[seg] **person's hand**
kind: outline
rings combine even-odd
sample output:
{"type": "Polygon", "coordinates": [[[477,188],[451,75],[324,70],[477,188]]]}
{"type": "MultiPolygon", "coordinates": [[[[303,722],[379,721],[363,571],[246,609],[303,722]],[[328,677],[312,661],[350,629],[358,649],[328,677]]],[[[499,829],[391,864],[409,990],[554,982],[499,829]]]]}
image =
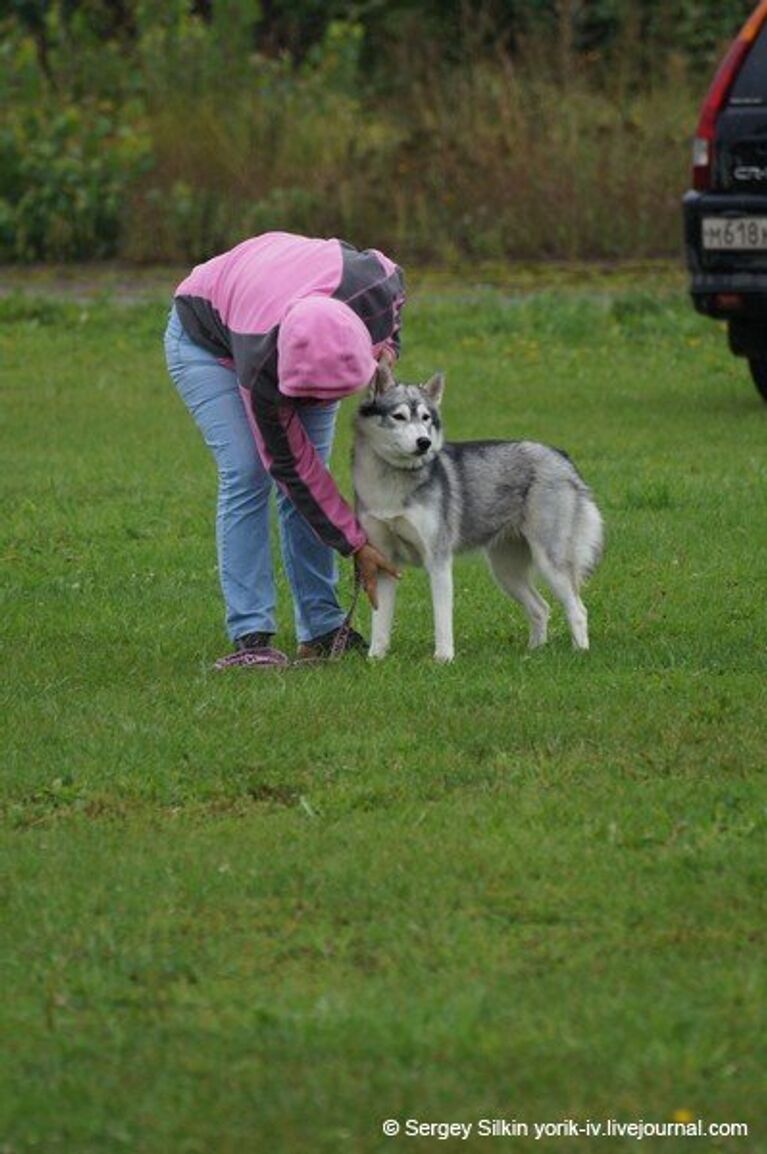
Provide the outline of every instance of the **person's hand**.
{"type": "Polygon", "coordinates": [[[379,570],[399,580],[401,573],[380,553],[371,544],[366,544],[355,553],[355,564],[360,577],[361,584],[373,608],[378,609],[377,586],[379,570]]]}

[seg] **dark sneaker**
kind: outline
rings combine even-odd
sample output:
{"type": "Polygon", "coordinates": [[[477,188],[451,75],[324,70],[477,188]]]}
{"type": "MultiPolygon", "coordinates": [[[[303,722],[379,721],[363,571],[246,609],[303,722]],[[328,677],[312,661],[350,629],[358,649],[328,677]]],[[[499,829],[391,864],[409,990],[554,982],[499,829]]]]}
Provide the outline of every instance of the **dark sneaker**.
{"type": "Polygon", "coordinates": [[[269,633],[254,632],[242,636],[235,641],[235,652],[217,660],[214,667],[217,671],[237,667],[285,667],[289,665],[289,659],[285,654],[271,647],[273,634],[269,633]]]}
{"type": "Polygon", "coordinates": [[[243,635],[235,640],[235,648],[239,651],[248,651],[271,648],[274,634],[265,632],[254,632],[243,635]]]}
{"type": "Polygon", "coordinates": [[[325,660],[333,656],[340,656],[348,652],[354,651],[366,654],[368,650],[368,643],[359,632],[342,623],[340,627],[310,641],[299,645],[297,656],[298,661],[309,660],[325,660]]]}

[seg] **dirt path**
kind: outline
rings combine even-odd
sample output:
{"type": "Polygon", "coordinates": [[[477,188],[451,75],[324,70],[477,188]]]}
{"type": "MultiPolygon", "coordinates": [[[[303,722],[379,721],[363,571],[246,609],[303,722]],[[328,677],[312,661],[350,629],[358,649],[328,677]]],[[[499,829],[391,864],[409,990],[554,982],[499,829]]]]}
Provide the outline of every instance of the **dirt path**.
{"type": "MultiPolygon", "coordinates": [[[[486,286],[521,295],[533,292],[585,290],[608,293],[636,289],[642,291],[686,289],[687,279],[681,261],[667,260],[608,263],[604,262],[578,263],[544,262],[523,264],[511,261],[449,269],[406,269],[410,291],[459,291],[486,286]]],[[[87,301],[102,296],[127,304],[146,299],[168,299],[176,286],[188,271],[188,266],[126,266],[115,263],[76,265],[0,265],[0,297],[17,292],[87,301]]]]}
{"type": "Polygon", "coordinates": [[[188,268],[163,266],[135,267],[104,263],[88,265],[0,265],[0,297],[19,292],[45,296],[67,297],[81,302],[104,296],[126,303],[155,298],[170,298],[175,287],[186,274],[188,268]]]}

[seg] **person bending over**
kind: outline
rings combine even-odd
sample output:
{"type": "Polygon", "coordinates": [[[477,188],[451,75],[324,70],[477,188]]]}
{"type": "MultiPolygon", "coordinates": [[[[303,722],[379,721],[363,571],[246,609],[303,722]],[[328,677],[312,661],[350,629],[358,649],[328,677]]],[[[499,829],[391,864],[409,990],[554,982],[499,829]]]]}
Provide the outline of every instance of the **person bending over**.
{"type": "Polygon", "coordinates": [[[237,651],[283,664],[287,658],[271,646],[276,629],[276,599],[269,533],[269,499],[275,482],[282,557],[292,593],[299,659],[324,657],[341,649],[367,649],[358,632],[343,628],[346,616],[337,599],[337,554],[353,555],[370,602],[375,605],[378,570],[397,575],[391,564],[372,547],[327,469],[340,399],[369,385],[381,357],[393,362],[399,354],[400,316],[405,297],[402,271],[375,248],[361,251],[339,239],[315,239],[274,231],[250,239],[194,268],[176,289],[165,337],[166,358],[171,378],[215,458],[219,480],[216,531],[218,565],[229,636],[237,651]]]}

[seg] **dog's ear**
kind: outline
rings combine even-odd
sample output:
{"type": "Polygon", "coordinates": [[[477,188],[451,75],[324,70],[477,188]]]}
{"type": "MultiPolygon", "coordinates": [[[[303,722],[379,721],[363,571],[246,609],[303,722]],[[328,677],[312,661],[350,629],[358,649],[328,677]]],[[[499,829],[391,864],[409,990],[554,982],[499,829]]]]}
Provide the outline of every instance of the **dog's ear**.
{"type": "Polygon", "coordinates": [[[383,357],[378,363],[371,387],[371,392],[373,397],[378,396],[384,393],[388,390],[396,386],[396,382],[387,359],[383,357]]]}
{"type": "Polygon", "coordinates": [[[424,393],[433,404],[437,406],[441,404],[445,386],[445,376],[443,372],[436,372],[421,388],[424,393]]]}

